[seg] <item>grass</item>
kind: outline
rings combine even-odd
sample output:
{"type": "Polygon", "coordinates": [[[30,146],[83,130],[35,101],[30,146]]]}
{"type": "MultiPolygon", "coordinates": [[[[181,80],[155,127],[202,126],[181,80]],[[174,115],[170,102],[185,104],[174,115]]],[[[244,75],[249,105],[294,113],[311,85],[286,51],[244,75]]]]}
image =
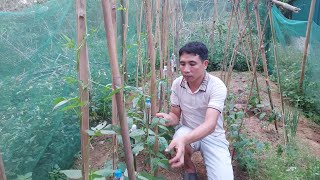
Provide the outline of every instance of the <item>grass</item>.
{"type": "Polygon", "coordinates": [[[304,146],[297,141],[289,146],[285,147],[281,146],[277,146],[277,148],[268,150],[264,156],[259,161],[259,170],[253,175],[248,179],[259,179],[278,180],[307,179],[313,180],[320,179],[320,159],[316,157],[308,151],[307,147],[302,147],[304,146]]]}

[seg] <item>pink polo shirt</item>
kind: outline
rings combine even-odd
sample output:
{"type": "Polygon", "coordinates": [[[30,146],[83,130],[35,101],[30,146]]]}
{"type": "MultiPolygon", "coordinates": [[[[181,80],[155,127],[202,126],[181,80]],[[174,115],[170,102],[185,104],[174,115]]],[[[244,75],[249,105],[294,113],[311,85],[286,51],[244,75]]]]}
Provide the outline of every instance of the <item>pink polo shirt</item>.
{"type": "Polygon", "coordinates": [[[224,83],[218,78],[206,72],[205,78],[204,79],[198,90],[193,93],[190,89],[185,79],[181,75],[179,78],[175,79],[172,85],[172,91],[170,99],[172,106],[180,106],[181,110],[181,114],[180,121],[181,124],[193,129],[197,127],[204,122],[207,108],[213,108],[221,112],[219,117],[217,123],[215,130],[212,135],[217,136],[225,133],[223,126],[223,112],[225,97],[226,99],[227,89],[224,83]]]}

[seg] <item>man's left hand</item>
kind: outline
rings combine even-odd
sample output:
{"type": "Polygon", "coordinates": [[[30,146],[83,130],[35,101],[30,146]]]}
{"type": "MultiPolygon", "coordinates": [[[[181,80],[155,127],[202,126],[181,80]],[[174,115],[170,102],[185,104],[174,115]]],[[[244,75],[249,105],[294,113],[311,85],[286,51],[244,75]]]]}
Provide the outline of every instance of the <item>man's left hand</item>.
{"type": "Polygon", "coordinates": [[[176,156],[169,160],[169,164],[170,163],[172,168],[177,168],[182,166],[183,164],[184,166],[184,162],[185,146],[186,146],[185,139],[184,137],[180,137],[173,139],[166,150],[167,151],[169,151],[173,149],[176,151],[176,156]]]}

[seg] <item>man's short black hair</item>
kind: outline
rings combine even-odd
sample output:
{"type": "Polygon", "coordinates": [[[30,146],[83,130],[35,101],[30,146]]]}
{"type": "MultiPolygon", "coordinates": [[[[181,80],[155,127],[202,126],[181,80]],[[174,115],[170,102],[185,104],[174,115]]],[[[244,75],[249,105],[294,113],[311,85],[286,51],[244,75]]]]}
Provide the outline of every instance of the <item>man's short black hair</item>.
{"type": "Polygon", "coordinates": [[[186,44],[179,50],[179,56],[180,58],[183,53],[199,55],[200,59],[203,61],[208,59],[208,50],[205,44],[204,44],[200,42],[190,42],[186,44]]]}

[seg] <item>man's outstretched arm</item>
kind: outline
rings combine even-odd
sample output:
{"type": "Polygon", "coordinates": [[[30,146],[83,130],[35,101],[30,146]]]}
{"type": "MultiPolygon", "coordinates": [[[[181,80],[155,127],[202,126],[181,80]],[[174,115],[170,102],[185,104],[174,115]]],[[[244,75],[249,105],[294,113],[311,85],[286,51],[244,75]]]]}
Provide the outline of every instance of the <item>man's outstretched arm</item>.
{"type": "Polygon", "coordinates": [[[172,141],[168,147],[168,150],[174,149],[174,147],[177,151],[176,156],[169,161],[172,167],[179,167],[183,165],[184,164],[184,160],[185,146],[189,144],[197,141],[207,136],[213,132],[214,132],[217,122],[218,119],[220,115],[220,111],[216,109],[212,108],[208,108],[206,114],[205,120],[203,124],[200,125],[196,128],[190,133],[184,136],[179,137],[172,140],[172,141]]]}

